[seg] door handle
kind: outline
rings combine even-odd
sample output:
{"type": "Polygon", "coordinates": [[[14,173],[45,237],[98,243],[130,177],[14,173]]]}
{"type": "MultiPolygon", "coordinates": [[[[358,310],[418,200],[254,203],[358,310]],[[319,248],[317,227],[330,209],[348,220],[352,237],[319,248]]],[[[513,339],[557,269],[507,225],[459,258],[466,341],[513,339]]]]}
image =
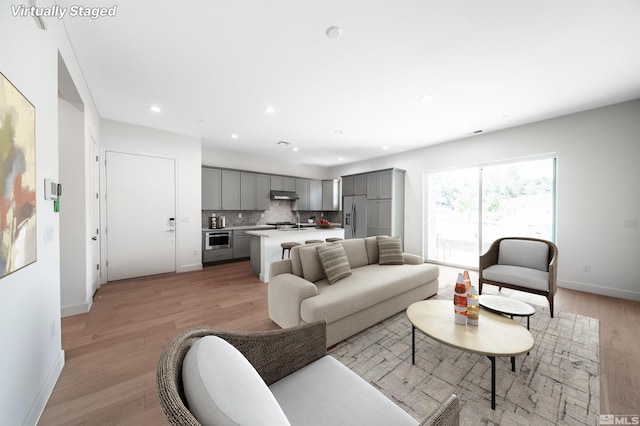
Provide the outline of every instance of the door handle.
{"type": "Polygon", "coordinates": [[[172,229],[170,229],[165,232],[176,232],[172,229]]]}
{"type": "Polygon", "coordinates": [[[97,241],[97,237],[95,236],[91,238],[93,241],[97,241]]]}

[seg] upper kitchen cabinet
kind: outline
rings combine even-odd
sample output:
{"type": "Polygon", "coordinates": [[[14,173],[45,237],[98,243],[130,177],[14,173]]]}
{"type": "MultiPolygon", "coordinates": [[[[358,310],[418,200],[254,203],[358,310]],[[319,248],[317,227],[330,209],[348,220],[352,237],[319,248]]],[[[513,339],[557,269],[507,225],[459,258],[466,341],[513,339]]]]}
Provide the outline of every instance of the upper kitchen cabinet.
{"type": "Polygon", "coordinates": [[[323,202],[322,193],[322,181],[318,180],[309,180],[309,211],[318,211],[322,210],[322,200],[323,202]]]}
{"type": "Polygon", "coordinates": [[[295,184],[295,178],[291,177],[281,176],[271,176],[271,181],[270,188],[271,190],[290,191],[295,191],[296,182],[295,184]]]}
{"type": "Polygon", "coordinates": [[[342,176],[342,196],[365,195],[367,192],[367,174],[359,174],[357,175],[342,176]]]}
{"type": "Polygon", "coordinates": [[[268,175],[257,174],[256,181],[256,209],[263,211],[269,209],[270,203],[270,176],[268,175]]]}
{"type": "Polygon", "coordinates": [[[322,210],[327,211],[335,211],[339,210],[339,180],[322,180],[322,210]]]}
{"type": "Polygon", "coordinates": [[[295,210],[307,211],[310,210],[310,183],[308,179],[301,179],[295,178],[295,191],[299,197],[295,203],[295,210]]]}
{"type": "Polygon", "coordinates": [[[221,177],[222,186],[221,199],[222,210],[241,210],[241,205],[240,191],[241,185],[241,173],[238,171],[222,170],[221,177]]]}
{"type": "Polygon", "coordinates": [[[257,199],[256,195],[257,191],[257,175],[254,173],[241,172],[240,181],[240,190],[241,210],[257,210],[257,199]]]}
{"type": "Polygon", "coordinates": [[[221,199],[221,169],[202,168],[202,172],[201,176],[202,182],[201,189],[202,187],[202,210],[218,210],[222,208],[221,199]]]}
{"type": "MultiPolygon", "coordinates": [[[[368,173],[367,176],[367,199],[383,199],[392,198],[394,179],[398,177],[393,173],[397,170],[393,169],[391,170],[386,170],[378,172],[368,173]]],[[[404,179],[404,172],[402,172],[402,179],[404,179]]]]}

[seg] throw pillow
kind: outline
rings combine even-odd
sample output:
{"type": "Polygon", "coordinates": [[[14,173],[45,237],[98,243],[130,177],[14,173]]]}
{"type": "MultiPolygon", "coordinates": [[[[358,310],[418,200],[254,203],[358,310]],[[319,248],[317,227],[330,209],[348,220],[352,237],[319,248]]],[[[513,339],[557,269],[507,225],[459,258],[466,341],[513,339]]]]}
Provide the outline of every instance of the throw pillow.
{"type": "Polygon", "coordinates": [[[404,264],[404,261],[401,241],[399,237],[395,237],[377,236],[379,255],[379,265],[393,265],[404,264]]]}
{"type": "Polygon", "coordinates": [[[277,401],[259,374],[244,356],[233,346],[217,336],[207,336],[198,340],[188,351],[183,362],[182,373],[185,397],[190,410],[199,422],[204,425],[252,425],[256,426],[279,425],[289,425],[288,420],[277,401]]]}
{"type": "Polygon", "coordinates": [[[318,246],[316,249],[330,285],[333,284],[341,279],[352,275],[347,256],[341,243],[335,243],[322,246],[318,246]]]}

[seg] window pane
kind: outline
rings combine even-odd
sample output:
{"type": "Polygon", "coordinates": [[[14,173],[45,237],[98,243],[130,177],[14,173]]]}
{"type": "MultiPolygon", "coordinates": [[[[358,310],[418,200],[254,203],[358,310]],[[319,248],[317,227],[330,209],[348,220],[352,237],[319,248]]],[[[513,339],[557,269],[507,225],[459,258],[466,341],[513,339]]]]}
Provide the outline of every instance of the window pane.
{"type": "Polygon", "coordinates": [[[554,240],[554,199],[555,159],[550,158],[541,160],[530,161],[483,167],[482,175],[483,196],[482,205],[482,252],[484,253],[497,238],[508,236],[537,237],[550,240],[554,240]]]}
{"type": "Polygon", "coordinates": [[[428,260],[457,265],[477,265],[478,259],[479,178],[477,167],[450,171],[428,174],[428,205],[427,256],[428,260]]]}

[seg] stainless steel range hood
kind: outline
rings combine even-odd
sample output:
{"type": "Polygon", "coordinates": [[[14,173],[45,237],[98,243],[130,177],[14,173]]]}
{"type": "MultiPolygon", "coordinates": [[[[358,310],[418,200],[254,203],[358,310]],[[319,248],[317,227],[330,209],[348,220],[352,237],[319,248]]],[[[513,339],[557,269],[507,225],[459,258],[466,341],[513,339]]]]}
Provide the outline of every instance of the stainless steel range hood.
{"type": "Polygon", "coordinates": [[[270,198],[276,200],[296,200],[300,198],[296,192],[291,191],[287,191],[271,190],[270,193],[270,198]]]}

